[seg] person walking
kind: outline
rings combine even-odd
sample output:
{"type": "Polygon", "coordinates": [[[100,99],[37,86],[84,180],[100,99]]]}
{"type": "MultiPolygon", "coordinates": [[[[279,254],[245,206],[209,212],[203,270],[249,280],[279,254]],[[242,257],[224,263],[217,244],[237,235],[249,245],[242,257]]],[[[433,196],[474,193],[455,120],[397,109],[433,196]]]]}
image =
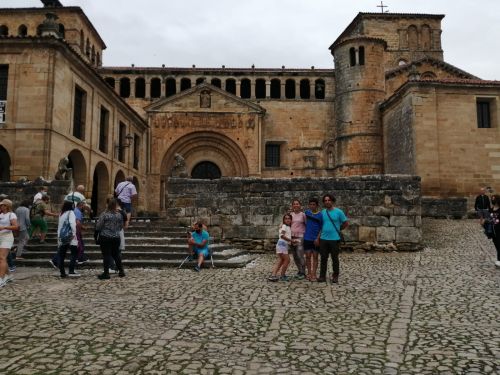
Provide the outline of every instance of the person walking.
{"type": "Polygon", "coordinates": [[[12,247],[14,240],[13,232],[19,229],[16,215],[12,211],[12,201],[4,198],[0,203],[0,288],[5,286],[8,282],[12,281],[7,263],[7,257],[12,247]]]}
{"type": "Polygon", "coordinates": [[[302,209],[301,202],[297,199],[292,200],[292,210],[290,213],[292,217],[291,228],[292,242],[290,248],[290,252],[292,253],[294,261],[298,271],[295,278],[300,280],[305,278],[305,269],[304,246],[303,242],[304,240],[304,235],[306,228],[306,217],[302,209]]]}
{"type": "Polygon", "coordinates": [[[474,208],[477,213],[478,218],[481,220],[481,225],[485,218],[489,217],[491,207],[490,200],[490,199],[486,193],[485,188],[481,188],[480,193],[476,198],[474,208]]]}
{"type": "Polygon", "coordinates": [[[306,219],[306,230],[304,236],[304,245],[305,257],[307,272],[307,279],[310,281],[317,281],[318,256],[319,254],[319,240],[318,236],[322,226],[322,214],[319,208],[319,202],[317,198],[310,198],[308,205],[309,209],[305,211],[306,219]]]}
{"type": "Polygon", "coordinates": [[[31,226],[30,215],[29,210],[30,200],[25,200],[20,203],[15,212],[19,226],[19,233],[17,241],[16,259],[23,259],[24,248],[28,241],[29,237],[29,230],[31,226]]]}
{"type": "Polygon", "coordinates": [[[123,217],[119,210],[118,203],[115,198],[108,198],[106,210],[99,216],[96,226],[96,230],[99,232],[100,246],[103,258],[103,273],[97,277],[102,280],[110,279],[109,269],[112,257],[119,272],[118,274],[121,278],[125,276],[119,251],[120,243],[120,232],[124,226],[124,222],[123,217]]]}
{"type": "Polygon", "coordinates": [[[46,216],[58,217],[59,214],[51,212],[49,208],[50,197],[47,195],[43,195],[41,199],[37,201],[32,209],[33,213],[33,217],[31,219],[31,226],[29,232],[31,239],[38,228],[40,232],[40,242],[41,244],[45,243],[45,240],[48,229],[47,223],[45,219],[46,216]]]}
{"type": "Polygon", "coordinates": [[[340,267],[339,259],[341,235],[340,231],[348,226],[348,220],[344,213],[341,209],[334,207],[336,200],[334,196],[330,194],[325,194],[323,197],[323,204],[325,208],[321,211],[322,217],[322,227],[319,234],[320,244],[320,253],[321,257],[320,264],[320,276],[317,281],[320,282],[326,282],[326,274],[329,255],[332,259],[332,267],[333,271],[331,279],[331,283],[338,283],[339,279],[340,267]]]}
{"type": "Polygon", "coordinates": [[[127,222],[130,227],[130,221],[132,209],[132,201],[137,195],[137,191],[135,186],[133,183],[133,177],[129,175],[126,180],[118,184],[115,190],[115,195],[119,202],[120,202],[120,206],[124,209],[127,215],[127,222]]]}
{"type": "Polygon", "coordinates": [[[494,226],[494,234],[492,238],[492,241],[495,247],[496,251],[496,257],[495,266],[500,268],[500,195],[493,195],[491,201],[492,206],[490,210],[490,218],[493,222],[494,226]]]}
{"type": "Polygon", "coordinates": [[[76,274],[75,269],[77,258],[77,245],[78,245],[76,225],[76,218],[73,209],[73,202],[65,201],[62,206],[60,215],[59,216],[57,233],[58,241],[58,257],[57,261],[61,278],[64,278],[68,276],[73,277],[78,277],[81,275],[77,273],[76,274]],[[66,275],[64,263],[68,248],[70,251],[69,273],[66,275]],[[70,225],[72,236],[70,240],[66,240],[64,228],[70,225]]]}

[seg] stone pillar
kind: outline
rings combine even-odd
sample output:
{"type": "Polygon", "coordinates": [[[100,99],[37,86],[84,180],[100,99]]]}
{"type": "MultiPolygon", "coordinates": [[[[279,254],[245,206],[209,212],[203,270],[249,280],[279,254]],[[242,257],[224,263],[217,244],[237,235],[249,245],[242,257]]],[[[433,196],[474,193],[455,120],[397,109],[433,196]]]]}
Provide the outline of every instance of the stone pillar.
{"type": "Polygon", "coordinates": [[[313,80],[308,81],[310,82],[310,99],[316,99],[315,96],[315,84],[314,80],[313,80]]]}
{"type": "Polygon", "coordinates": [[[160,78],[161,86],[161,90],[160,97],[162,98],[166,96],[166,80],[162,78],[160,78]]]}
{"type": "Polygon", "coordinates": [[[301,98],[300,93],[300,80],[296,80],[295,83],[295,99],[299,99],[301,98]]]}
{"type": "Polygon", "coordinates": [[[286,84],[286,79],[285,82],[281,81],[280,83],[281,87],[280,94],[280,99],[285,99],[286,97],[285,98],[286,84]]]}
{"type": "Polygon", "coordinates": [[[221,89],[225,91],[226,89],[226,80],[221,79],[221,89]]]}
{"type": "Polygon", "coordinates": [[[254,99],[256,98],[255,95],[255,88],[256,84],[255,79],[252,79],[251,81],[250,90],[251,88],[250,99],[254,99]]]}
{"type": "Polygon", "coordinates": [[[136,81],[136,77],[132,78],[134,79],[130,79],[130,93],[129,98],[135,98],[135,89],[136,81]]]}
{"type": "Polygon", "coordinates": [[[120,80],[119,78],[115,78],[115,91],[119,96],[120,92],[120,80]]]}
{"type": "Polygon", "coordinates": [[[241,81],[237,80],[236,83],[236,96],[241,98],[241,81]]]}
{"type": "Polygon", "coordinates": [[[147,76],[145,79],[145,99],[150,99],[151,97],[151,83],[149,78],[147,76]]]}
{"type": "Polygon", "coordinates": [[[270,79],[268,82],[266,79],[266,99],[269,99],[270,98],[271,90],[271,83],[270,79]]]}
{"type": "Polygon", "coordinates": [[[180,82],[181,80],[180,79],[176,79],[176,93],[180,93],[181,89],[181,82],[180,82]]]}

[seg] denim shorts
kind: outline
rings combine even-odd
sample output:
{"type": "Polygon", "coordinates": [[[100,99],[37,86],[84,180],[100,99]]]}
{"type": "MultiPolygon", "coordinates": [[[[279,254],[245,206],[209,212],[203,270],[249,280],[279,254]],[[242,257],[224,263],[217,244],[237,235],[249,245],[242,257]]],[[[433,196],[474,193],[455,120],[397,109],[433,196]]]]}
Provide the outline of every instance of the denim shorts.
{"type": "Polygon", "coordinates": [[[122,204],[121,204],[123,211],[124,209],[126,213],[130,213],[132,210],[132,203],[128,203],[122,202],[122,204]]]}

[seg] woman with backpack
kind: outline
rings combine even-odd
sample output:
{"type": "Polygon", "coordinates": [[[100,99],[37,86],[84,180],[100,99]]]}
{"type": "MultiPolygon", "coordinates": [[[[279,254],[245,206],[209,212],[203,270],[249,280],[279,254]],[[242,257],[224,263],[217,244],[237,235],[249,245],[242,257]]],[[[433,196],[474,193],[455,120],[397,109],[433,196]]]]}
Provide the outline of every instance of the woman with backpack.
{"type": "Polygon", "coordinates": [[[76,274],[75,269],[77,258],[77,248],[78,242],[76,234],[76,217],[73,211],[73,202],[64,201],[59,217],[57,234],[58,232],[58,264],[61,278],[64,278],[68,276],[73,277],[78,277],[81,275],[77,273],[76,274]],[[69,248],[71,253],[69,267],[69,271],[68,275],[66,274],[64,264],[66,253],[69,248]]]}
{"type": "Polygon", "coordinates": [[[492,240],[497,252],[497,259],[494,266],[500,267],[500,195],[493,195],[491,198],[491,202],[492,206],[490,209],[490,220],[492,221],[494,230],[493,231],[492,240]]]}

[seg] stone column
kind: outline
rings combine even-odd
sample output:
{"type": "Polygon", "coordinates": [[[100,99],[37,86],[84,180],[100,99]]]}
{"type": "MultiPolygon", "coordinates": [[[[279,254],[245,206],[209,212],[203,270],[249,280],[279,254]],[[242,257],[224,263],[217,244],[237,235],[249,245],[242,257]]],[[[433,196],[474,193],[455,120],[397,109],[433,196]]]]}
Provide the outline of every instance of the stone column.
{"type": "Polygon", "coordinates": [[[310,81],[310,99],[315,99],[315,84],[314,80],[310,80],[309,83],[310,81]]]}
{"type": "Polygon", "coordinates": [[[270,98],[271,90],[271,82],[270,80],[266,80],[266,99],[269,99],[270,98]]]}
{"type": "Polygon", "coordinates": [[[255,79],[251,79],[251,83],[250,87],[251,91],[250,95],[250,99],[254,99],[256,98],[255,95],[255,86],[256,84],[255,79]]]}
{"type": "Polygon", "coordinates": [[[150,79],[151,78],[147,77],[145,79],[145,99],[150,99],[151,97],[151,84],[150,79]]]}
{"type": "Polygon", "coordinates": [[[135,98],[135,91],[136,77],[130,79],[130,93],[129,98],[135,98]]]}
{"type": "Polygon", "coordinates": [[[165,80],[162,76],[162,78],[160,78],[161,86],[161,90],[160,97],[162,98],[166,96],[166,78],[165,80]]]}
{"type": "Polygon", "coordinates": [[[286,84],[286,80],[283,82],[282,80],[280,83],[281,86],[280,99],[285,99],[286,97],[285,98],[286,84]]]}
{"type": "Polygon", "coordinates": [[[177,78],[175,79],[176,85],[176,94],[179,93],[180,93],[181,89],[181,82],[180,82],[181,80],[177,78]]]}
{"type": "Polygon", "coordinates": [[[295,83],[295,99],[299,99],[301,98],[300,93],[300,80],[296,80],[295,83]]]}
{"type": "Polygon", "coordinates": [[[119,96],[120,92],[120,80],[119,78],[115,78],[115,91],[119,96]]]}
{"type": "Polygon", "coordinates": [[[238,80],[236,82],[236,96],[241,98],[241,82],[242,81],[238,80]]]}

